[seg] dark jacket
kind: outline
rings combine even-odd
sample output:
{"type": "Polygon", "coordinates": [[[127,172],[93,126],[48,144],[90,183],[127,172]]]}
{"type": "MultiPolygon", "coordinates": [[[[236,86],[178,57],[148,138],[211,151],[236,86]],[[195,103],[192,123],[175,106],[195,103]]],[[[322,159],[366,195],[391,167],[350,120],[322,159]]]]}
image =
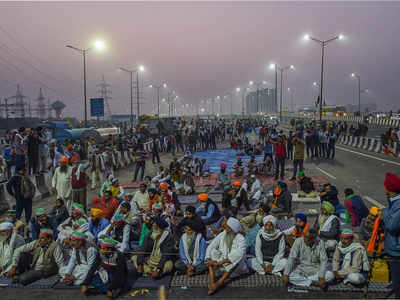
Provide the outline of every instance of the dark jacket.
{"type": "Polygon", "coordinates": [[[8,193],[14,197],[16,199],[22,199],[21,190],[21,188],[22,176],[18,175],[15,175],[11,177],[7,184],[7,189],[8,193]]]}
{"type": "MultiPolygon", "coordinates": [[[[161,244],[160,248],[162,255],[161,259],[159,263],[158,268],[159,270],[163,270],[163,267],[165,263],[169,260],[173,260],[173,255],[170,254],[177,252],[175,250],[175,242],[171,233],[168,234],[168,235],[161,244]]],[[[150,233],[144,241],[143,244],[140,248],[136,249],[138,253],[150,253],[153,251],[154,241],[151,237],[150,233]]],[[[138,265],[143,265],[146,261],[150,254],[139,254],[137,260],[138,265]]]]}
{"type": "Polygon", "coordinates": [[[326,201],[330,202],[335,208],[339,203],[338,196],[338,192],[335,186],[331,186],[331,190],[325,195],[320,198],[321,202],[326,201]]]}
{"type": "Polygon", "coordinates": [[[186,226],[188,222],[188,220],[193,220],[194,222],[198,223],[201,228],[200,234],[201,233],[205,239],[206,235],[206,227],[202,220],[199,216],[196,215],[192,218],[194,219],[190,219],[186,217],[182,219],[183,220],[179,222],[176,227],[176,233],[179,238],[180,238],[183,233],[186,226]]]}
{"type": "Polygon", "coordinates": [[[32,239],[33,241],[38,239],[39,238],[40,230],[43,228],[48,228],[53,230],[53,239],[56,239],[58,234],[56,227],[54,227],[51,221],[50,217],[48,217],[47,222],[41,225],[38,222],[37,217],[33,217],[31,221],[31,231],[32,239]]]}
{"type": "Polygon", "coordinates": [[[384,208],[382,212],[382,216],[384,224],[385,236],[385,252],[392,256],[400,257],[400,193],[395,196],[388,199],[388,207],[384,208]]]}
{"type": "Polygon", "coordinates": [[[276,206],[281,209],[285,211],[284,212],[290,213],[292,210],[292,196],[289,190],[286,190],[282,192],[278,197],[276,206]]]}
{"type": "Polygon", "coordinates": [[[309,193],[315,190],[314,187],[314,185],[310,177],[308,177],[304,176],[300,181],[300,187],[301,191],[302,191],[308,194],[309,193]]]}

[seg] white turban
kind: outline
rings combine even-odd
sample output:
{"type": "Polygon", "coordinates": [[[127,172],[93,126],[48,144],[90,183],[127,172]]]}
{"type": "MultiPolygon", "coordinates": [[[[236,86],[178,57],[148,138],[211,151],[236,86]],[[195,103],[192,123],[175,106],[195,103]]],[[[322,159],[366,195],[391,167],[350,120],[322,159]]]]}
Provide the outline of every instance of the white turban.
{"type": "Polygon", "coordinates": [[[2,222],[4,223],[0,223],[0,230],[12,230],[14,226],[12,223],[8,222],[2,222]]]}
{"type": "Polygon", "coordinates": [[[271,215],[268,215],[263,218],[263,222],[264,226],[267,222],[271,222],[275,227],[276,225],[277,219],[275,217],[271,215]]]}
{"type": "Polygon", "coordinates": [[[227,225],[231,228],[234,233],[237,233],[242,230],[242,227],[240,223],[236,218],[230,217],[227,222],[227,225]]]}

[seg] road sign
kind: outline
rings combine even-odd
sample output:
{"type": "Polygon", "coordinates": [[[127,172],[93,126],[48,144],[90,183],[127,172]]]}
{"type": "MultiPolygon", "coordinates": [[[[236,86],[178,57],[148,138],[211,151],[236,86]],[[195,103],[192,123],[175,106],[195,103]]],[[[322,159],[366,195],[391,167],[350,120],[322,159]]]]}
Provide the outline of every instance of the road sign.
{"type": "Polygon", "coordinates": [[[90,101],[90,106],[91,116],[98,117],[104,117],[104,98],[91,98],[90,101]]]}

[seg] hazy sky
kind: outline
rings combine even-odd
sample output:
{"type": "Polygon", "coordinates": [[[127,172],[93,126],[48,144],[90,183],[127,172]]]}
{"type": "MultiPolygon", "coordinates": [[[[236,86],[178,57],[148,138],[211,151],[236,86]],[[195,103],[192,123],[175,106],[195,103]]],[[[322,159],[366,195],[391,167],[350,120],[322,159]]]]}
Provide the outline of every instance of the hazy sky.
{"type": "MultiPolygon", "coordinates": [[[[64,45],[69,44],[79,47],[90,47],[93,40],[97,38],[105,39],[108,50],[102,53],[90,52],[87,61],[88,98],[99,96],[96,85],[100,83],[103,74],[110,85],[113,96],[111,106],[113,113],[129,113],[129,75],[118,71],[118,67],[134,68],[141,63],[148,69],[140,78],[142,85],[165,82],[176,91],[184,103],[197,104],[200,100],[222,95],[238,86],[243,86],[250,80],[266,80],[274,84],[274,72],[267,68],[270,62],[274,61],[281,65],[294,65],[297,69],[284,75],[284,88],[290,87],[294,92],[295,105],[312,104],[315,100],[318,91],[312,87],[312,82],[320,79],[321,48],[317,43],[301,40],[306,32],[320,39],[327,39],[341,33],[347,37],[342,41],[335,41],[326,48],[325,67],[325,94],[328,104],[357,104],[357,82],[349,77],[352,71],[361,74],[361,88],[371,90],[369,94],[362,94],[362,102],[375,102],[383,109],[399,109],[400,45],[400,3],[392,2],[140,2],[73,2],[67,3],[53,2],[0,2],[0,98],[9,97],[15,92],[17,83],[22,84],[24,94],[33,101],[37,98],[39,87],[44,86],[44,95],[53,101],[59,98],[67,105],[65,114],[83,118],[83,76],[82,57],[64,45]]],[[[148,113],[156,108],[155,91],[145,88],[143,110],[148,113]]],[[[235,97],[235,111],[240,111],[240,99],[235,97]]],[[[289,104],[289,94],[285,92],[284,106],[289,104]]]]}

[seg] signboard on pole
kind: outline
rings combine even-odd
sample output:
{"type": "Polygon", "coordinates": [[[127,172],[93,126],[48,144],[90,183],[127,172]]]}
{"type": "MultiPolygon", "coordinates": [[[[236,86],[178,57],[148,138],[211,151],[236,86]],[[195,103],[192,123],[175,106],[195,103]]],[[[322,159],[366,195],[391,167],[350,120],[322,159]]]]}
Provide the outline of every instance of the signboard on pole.
{"type": "Polygon", "coordinates": [[[104,117],[104,98],[91,98],[90,101],[90,108],[91,116],[94,117],[104,117]]]}

